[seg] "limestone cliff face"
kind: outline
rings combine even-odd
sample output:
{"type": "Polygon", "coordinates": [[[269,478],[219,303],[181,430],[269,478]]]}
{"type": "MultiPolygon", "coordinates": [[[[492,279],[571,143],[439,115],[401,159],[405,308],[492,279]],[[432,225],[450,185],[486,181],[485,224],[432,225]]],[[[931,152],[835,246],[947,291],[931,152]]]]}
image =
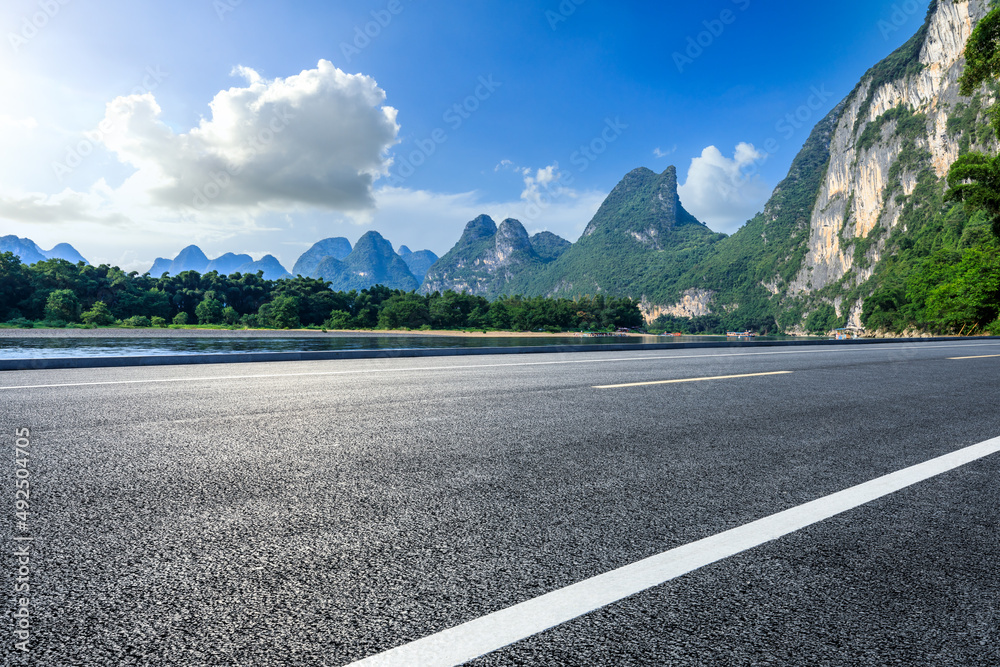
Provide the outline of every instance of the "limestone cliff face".
{"type": "Polygon", "coordinates": [[[669,306],[658,306],[644,300],[640,304],[640,308],[646,321],[652,322],[662,315],[670,315],[676,317],[694,318],[708,315],[712,313],[712,306],[715,296],[715,292],[709,290],[695,289],[690,289],[683,292],[681,300],[674,304],[669,306]]]}
{"type": "MultiPolygon", "coordinates": [[[[838,281],[847,289],[869,280],[882,257],[887,237],[898,226],[906,199],[917,188],[920,167],[914,155],[923,156],[919,162],[931,164],[935,176],[942,180],[960,152],[959,135],[949,131],[949,120],[955,113],[956,103],[968,103],[969,99],[960,98],[958,80],[964,65],[963,51],[975,25],[988,11],[987,0],[940,1],[929,17],[919,52],[919,66],[898,80],[882,83],[870,72],[847,100],[830,144],[830,162],[811,216],[807,253],[801,269],[788,287],[787,297],[807,297],[838,281]]],[[[859,327],[863,300],[850,304],[850,325],[859,327]]],[[[831,299],[840,317],[845,306],[839,297],[831,299]]]]}

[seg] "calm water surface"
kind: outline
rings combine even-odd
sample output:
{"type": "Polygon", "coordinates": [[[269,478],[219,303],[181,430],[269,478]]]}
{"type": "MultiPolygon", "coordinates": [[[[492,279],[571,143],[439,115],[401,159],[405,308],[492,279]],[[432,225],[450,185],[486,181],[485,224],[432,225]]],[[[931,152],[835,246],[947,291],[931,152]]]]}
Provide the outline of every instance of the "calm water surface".
{"type": "Polygon", "coordinates": [[[108,338],[0,338],[0,359],[35,358],[85,357],[239,353],[246,352],[296,352],[364,349],[387,349],[544,346],[549,345],[588,344],[596,348],[609,344],[635,344],[669,342],[724,341],[725,336],[680,337],[662,336],[590,338],[569,336],[561,337],[484,337],[410,336],[363,336],[356,337],[342,336],[299,338],[108,338]]]}

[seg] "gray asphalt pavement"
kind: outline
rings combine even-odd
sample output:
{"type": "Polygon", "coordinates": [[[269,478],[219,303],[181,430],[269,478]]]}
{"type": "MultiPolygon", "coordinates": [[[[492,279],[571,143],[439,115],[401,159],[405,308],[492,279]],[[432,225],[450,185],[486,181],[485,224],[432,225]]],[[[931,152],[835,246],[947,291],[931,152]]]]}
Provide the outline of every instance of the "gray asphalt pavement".
{"type": "MultiPolygon", "coordinates": [[[[1000,355],[1000,340],[826,348],[596,353],[17,372],[0,373],[0,428],[4,444],[0,527],[9,629],[0,639],[0,656],[10,665],[344,665],[616,568],[1000,435],[1000,355]],[[18,564],[13,537],[30,537],[30,641],[27,654],[15,648],[12,614],[18,564]],[[30,509],[26,527],[16,526],[14,430],[30,427],[30,509]],[[599,389],[594,386],[777,372],[788,374],[599,389]]],[[[1000,455],[994,455],[702,569],[475,660],[475,665],[1000,665],[1000,455]]]]}

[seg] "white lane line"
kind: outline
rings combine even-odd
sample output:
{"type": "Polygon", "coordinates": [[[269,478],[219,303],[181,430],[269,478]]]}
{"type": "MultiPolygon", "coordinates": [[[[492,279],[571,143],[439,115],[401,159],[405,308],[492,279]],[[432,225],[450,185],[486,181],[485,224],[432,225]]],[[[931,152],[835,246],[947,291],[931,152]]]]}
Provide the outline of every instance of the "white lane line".
{"type": "Polygon", "coordinates": [[[951,360],[963,360],[976,359],[995,358],[1000,357],[1000,355],[981,355],[979,356],[955,357],[948,358],[951,360]]]}
{"type": "Polygon", "coordinates": [[[744,374],[721,376],[688,378],[656,381],[637,382],[633,383],[610,385],[594,386],[593,389],[611,389],[635,387],[684,383],[707,381],[731,379],[757,377],[790,374],[794,373],[791,371],[780,371],[776,372],[767,372],[744,374]]]}
{"type": "Polygon", "coordinates": [[[451,667],[456,666],[703,567],[771,541],[1000,451],[1000,438],[995,438],[873,480],[796,507],[594,577],[413,642],[353,663],[347,667],[451,667]]]}
{"type": "MultiPolygon", "coordinates": [[[[242,375],[230,375],[149,379],[8,386],[0,386],[0,391],[11,390],[95,386],[212,381],[348,375],[390,372],[416,372],[483,369],[492,368],[622,362],[683,359],[812,354],[840,354],[850,352],[881,352],[891,351],[884,347],[866,348],[827,348],[798,350],[713,354],[648,356],[599,359],[581,359],[539,362],[521,362],[502,364],[480,364],[399,368],[366,368],[336,371],[242,375]]],[[[958,347],[962,348],[995,345],[999,343],[950,344],[945,345],[930,343],[924,349],[932,350],[958,347]]],[[[395,360],[391,358],[367,361],[384,361],[395,360]]],[[[151,368],[155,367],[129,367],[126,369],[151,368]]],[[[328,360],[318,360],[313,363],[326,363],[328,360]]],[[[12,373],[31,371],[8,371],[12,373]]],[[[97,369],[75,369],[92,371],[97,369]]]]}

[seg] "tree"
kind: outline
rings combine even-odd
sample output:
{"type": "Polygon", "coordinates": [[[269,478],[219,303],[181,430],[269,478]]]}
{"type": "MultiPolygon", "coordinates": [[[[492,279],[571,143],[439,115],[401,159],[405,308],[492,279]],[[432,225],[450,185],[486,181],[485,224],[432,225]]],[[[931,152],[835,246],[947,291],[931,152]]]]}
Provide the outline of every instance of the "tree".
{"type": "Polygon", "coordinates": [[[77,295],[70,289],[60,289],[50,293],[47,299],[45,309],[45,314],[47,319],[68,322],[75,322],[79,320],[81,307],[77,295]]]}
{"type": "MultiPolygon", "coordinates": [[[[10,252],[0,253],[0,292],[0,318],[5,320],[11,317],[11,313],[21,301],[29,298],[32,293],[31,279],[28,270],[21,262],[19,257],[10,252]]],[[[14,314],[14,317],[19,317],[19,314],[14,314]]]]}
{"type": "Polygon", "coordinates": [[[947,179],[949,187],[945,197],[945,201],[960,201],[965,205],[966,211],[970,216],[977,211],[982,210],[989,216],[994,234],[1000,237],[1000,156],[992,157],[973,152],[959,157],[950,167],[947,179]]]}
{"type": "Polygon", "coordinates": [[[262,325],[270,328],[283,329],[298,328],[300,325],[298,300],[294,297],[288,296],[280,296],[260,307],[258,314],[262,325]]]}
{"type": "MultiPolygon", "coordinates": [[[[991,157],[975,152],[959,157],[949,170],[948,179],[949,190],[944,199],[964,202],[968,214],[980,210],[985,211],[990,217],[994,234],[1000,238],[1000,157],[991,157]]],[[[977,25],[969,39],[965,50],[966,66],[959,80],[961,95],[972,96],[982,84],[996,80],[1000,75],[1000,7],[988,13],[977,25]]],[[[994,105],[989,112],[995,132],[1000,137],[1000,105],[994,105]]]]}
{"type": "Polygon", "coordinates": [[[217,299],[215,291],[209,291],[205,293],[204,298],[197,306],[195,310],[199,324],[216,324],[222,319],[223,311],[223,304],[217,299]]]}
{"type": "MultiPolygon", "coordinates": [[[[968,97],[973,95],[982,84],[1000,77],[1000,8],[991,11],[977,24],[970,37],[965,49],[966,66],[959,80],[961,94],[968,97]]],[[[1000,117],[995,106],[991,112],[993,123],[998,135],[1000,135],[1000,117]]]]}
{"type": "Polygon", "coordinates": [[[102,301],[97,301],[91,308],[82,314],[82,320],[87,324],[101,326],[114,325],[115,319],[107,305],[102,301]]]}
{"type": "Polygon", "coordinates": [[[172,321],[172,324],[182,326],[187,324],[189,320],[189,317],[187,312],[182,311],[175,316],[172,321]]]}
{"type": "Polygon", "coordinates": [[[350,313],[342,310],[333,310],[324,324],[325,328],[336,330],[353,329],[357,328],[356,323],[350,313]]]}
{"type": "Polygon", "coordinates": [[[379,328],[389,329],[406,328],[414,329],[431,323],[431,316],[424,299],[414,293],[395,295],[384,302],[380,311],[378,321],[379,328]]]}

